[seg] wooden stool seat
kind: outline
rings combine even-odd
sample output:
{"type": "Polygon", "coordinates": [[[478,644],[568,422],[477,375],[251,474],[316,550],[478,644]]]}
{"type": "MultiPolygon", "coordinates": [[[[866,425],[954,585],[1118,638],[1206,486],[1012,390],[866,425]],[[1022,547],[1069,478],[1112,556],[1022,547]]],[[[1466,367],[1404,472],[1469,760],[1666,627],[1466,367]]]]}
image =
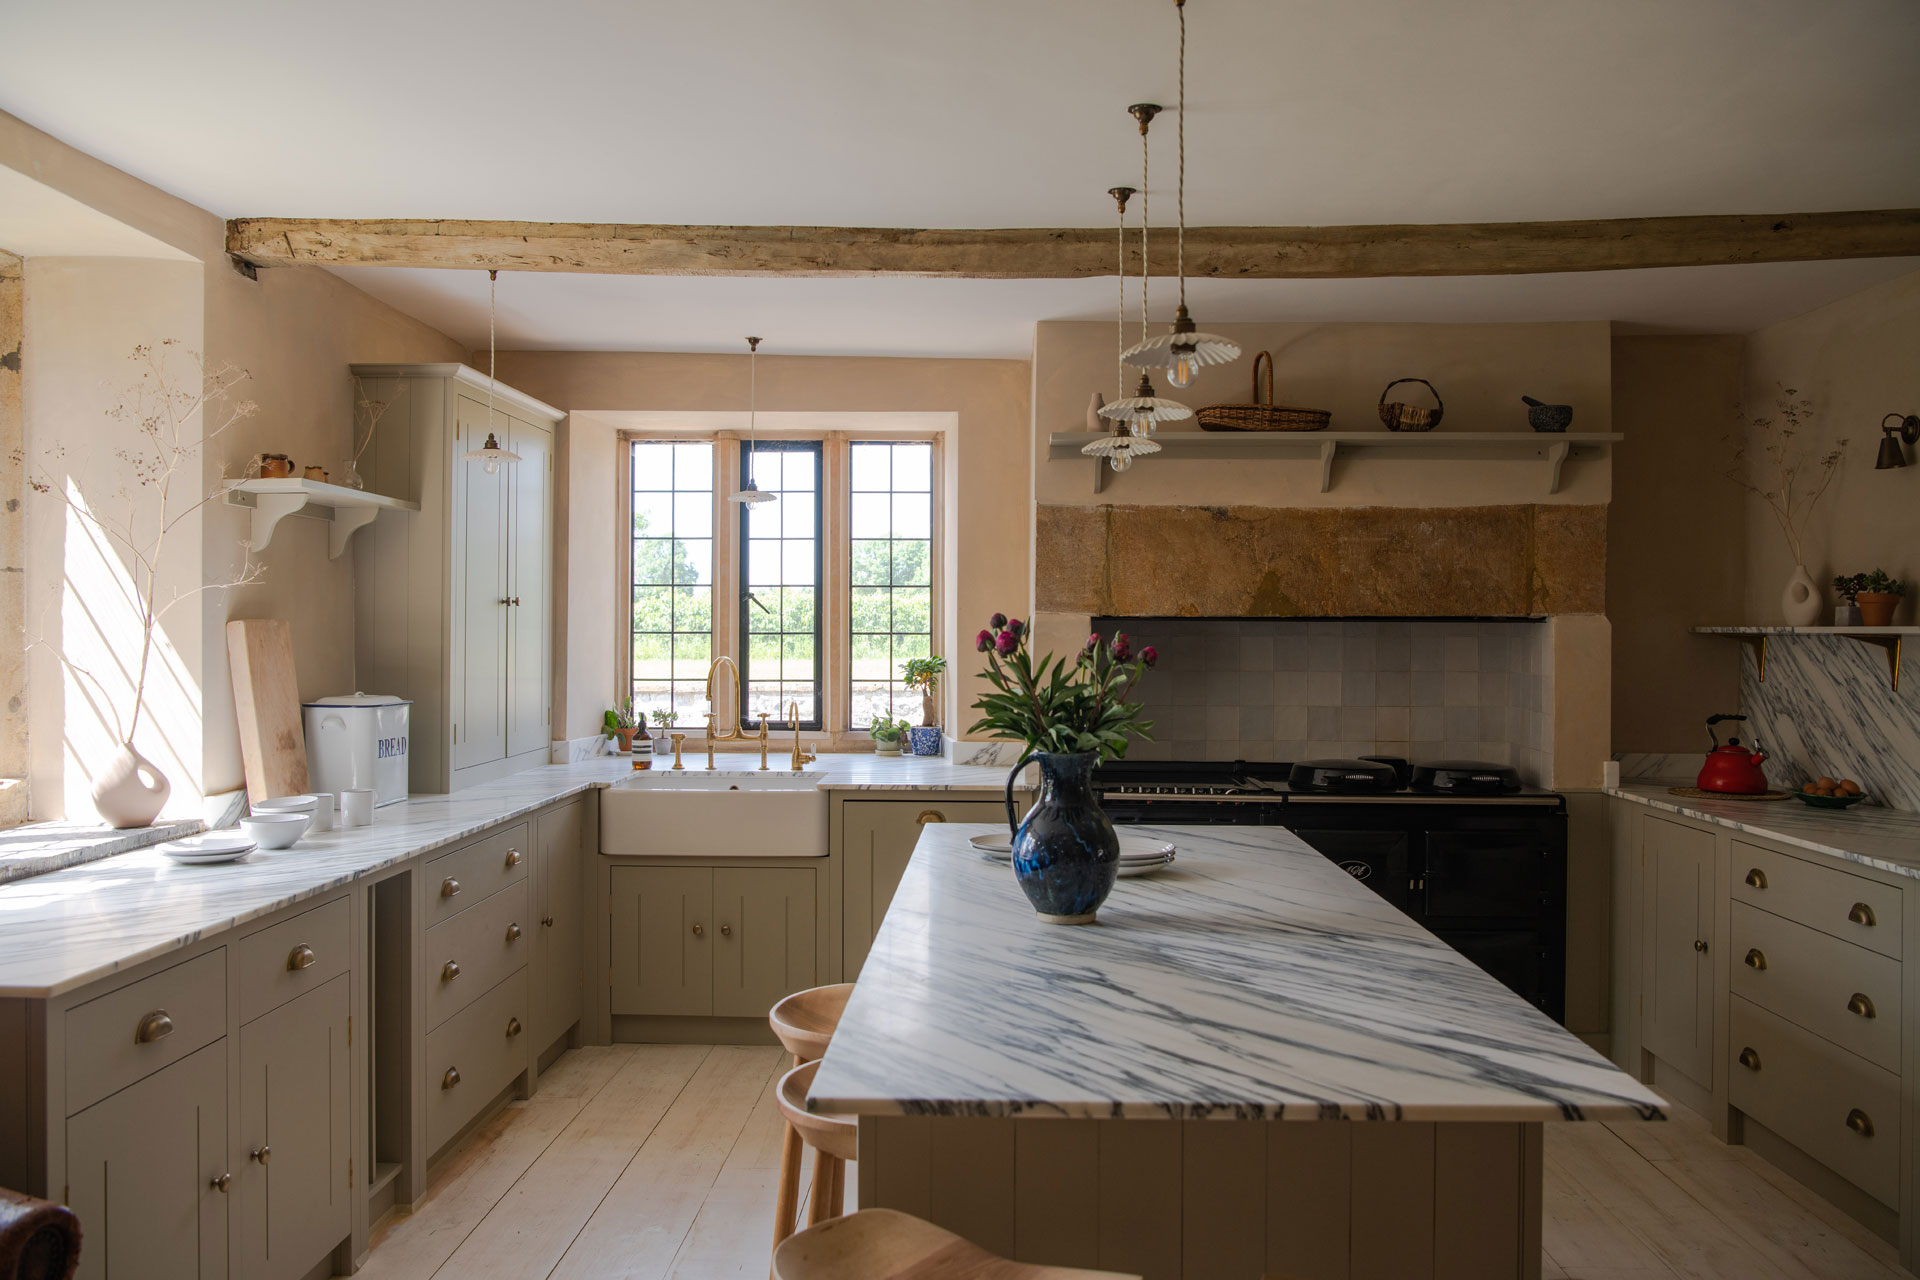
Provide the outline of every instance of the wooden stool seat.
{"type": "Polygon", "coordinates": [[[797,1064],[822,1058],[853,989],[852,983],[816,987],[794,993],[779,1001],[769,1013],[769,1024],[784,1047],[794,1056],[797,1064]]]}
{"type": "Polygon", "coordinates": [[[777,1091],[777,1101],[784,1118],[808,1146],[825,1155],[843,1161],[857,1160],[858,1123],[855,1118],[812,1113],[807,1110],[807,1096],[821,1064],[817,1059],[792,1068],[780,1080],[777,1091]]]}
{"type": "Polygon", "coordinates": [[[774,1280],[1142,1280],[1138,1275],[1014,1262],[999,1257],[950,1232],[907,1214],[885,1209],[867,1209],[812,1226],[781,1243],[775,1250],[773,1264],[774,1280]]]}

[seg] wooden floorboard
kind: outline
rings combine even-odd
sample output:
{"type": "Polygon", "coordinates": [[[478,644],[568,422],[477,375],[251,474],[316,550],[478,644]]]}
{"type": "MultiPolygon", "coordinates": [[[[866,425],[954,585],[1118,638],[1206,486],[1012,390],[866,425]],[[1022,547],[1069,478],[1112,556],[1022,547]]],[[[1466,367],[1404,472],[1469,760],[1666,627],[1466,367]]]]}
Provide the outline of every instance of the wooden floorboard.
{"type": "MultiPolygon", "coordinates": [[[[423,1203],[380,1224],[364,1276],[379,1280],[523,1280],[548,1276],[570,1280],[716,1280],[766,1276],[782,1126],[773,1090],[790,1061],[774,1047],[617,1046],[569,1051],[550,1069],[533,1099],[507,1107],[442,1164],[423,1203]]],[[[1678,1107],[1667,1124],[1571,1124],[1546,1127],[1543,1280],[1909,1280],[1893,1248],[1747,1149],[1720,1144],[1700,1118],[1678,1107]]],[[[858,1173],[848,1168],[849,1208],[858,1173]]],[[[801,1221],[812,1188],[802,1186],[801,1221]]]]}

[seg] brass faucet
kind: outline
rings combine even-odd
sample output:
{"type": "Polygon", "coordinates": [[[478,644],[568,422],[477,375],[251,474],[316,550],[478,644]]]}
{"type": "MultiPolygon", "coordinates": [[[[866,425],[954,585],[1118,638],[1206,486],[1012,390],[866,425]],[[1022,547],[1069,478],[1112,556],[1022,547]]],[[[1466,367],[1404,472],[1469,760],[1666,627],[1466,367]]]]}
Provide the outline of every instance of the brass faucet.
{"type": "Polygon", "coordinates": [[[758,714],[759,725],[758,738],[760,757],[759,771],[768,771],[768,751],[769,733],[768,714],[763,712],[758,714]]]}
{"type": "Polygon", "coordinates": [[[749,736],[740,731],[737,722],[743,718],[738,666],[731,657],[723,654],[711,661],[706,680],[705,697],[709,704],[709,740],[727,741],[744,740],[749,736]],[[723,663],[727,666],[732,676],[734,721],[726,731],[718,732],[712,727],[715,718],[714,675],[723,663]]]}
{"type": "Polygon", "coordinates": [[[794,727],[794,739],[792,757],[792,767],[794,771],[801,771],[807,763],[815,762],[816,756],[803,750],[801,745],[799,721],[799,711],[797,701],[790,701],[787,712],[794,727]]]}

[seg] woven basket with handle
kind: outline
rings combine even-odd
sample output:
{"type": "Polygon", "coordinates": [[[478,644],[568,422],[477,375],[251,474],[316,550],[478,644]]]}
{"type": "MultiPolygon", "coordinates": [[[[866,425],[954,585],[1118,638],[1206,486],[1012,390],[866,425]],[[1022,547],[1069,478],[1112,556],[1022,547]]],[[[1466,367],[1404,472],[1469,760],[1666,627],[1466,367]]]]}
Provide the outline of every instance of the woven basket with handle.
{"type": "Polygon", "coordinates": [[[1436,389],[1423,378],[1401,378],[1389,383],[1381,394],[1378,410],[1383,423],[1390,431],[1421,432],[1431,430],[1441,422],[1444,412],[1444,405],[1436,389]],[[1386,396],[1395,386],[1414,381],[1428,388],[1436,400],[1436,407],[1431,409],[1403,402],[1388,402],[1386,396]]]}
{"type": "Polygon", "coordinates": [[[1271,355],[1263,350],[1254,360],[1252,397],[1255,403],[1214,405],[1198,409],[1196,417],[1201,429],[1211,431],[1312,431],[1325,429],[1330,423],[1331,411],[1273,405],[1273,376],[1271,355]]]}

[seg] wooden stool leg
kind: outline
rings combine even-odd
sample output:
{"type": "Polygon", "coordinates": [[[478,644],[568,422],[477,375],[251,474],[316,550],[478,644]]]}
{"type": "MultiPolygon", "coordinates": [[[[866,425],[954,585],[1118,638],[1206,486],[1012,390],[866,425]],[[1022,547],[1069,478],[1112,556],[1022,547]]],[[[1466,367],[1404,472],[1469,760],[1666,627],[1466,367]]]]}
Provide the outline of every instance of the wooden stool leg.
{"type": "Polygon", "coordinates": [[[785,1125],[776,1202],[773,1242],[775,1247],[795,1232],[803,1145],[801,1137],[792,1125],[785,1125]]]}
{"type": "Polygon", "coordinates": [[[833,1205],[833,1190],[838,1169],[843,1165],[839,1159],[816,1150],[814,1171],[809,1210],[809,1225],[816,1225],[838,1215],[833,1205]]]}
{"type": "Polygon", "coordinates": [[[836,1158],[833,1163],[832,1212],[834,1217],[844,1216],[845,1211],[846,1161],[836,1158]]]}

